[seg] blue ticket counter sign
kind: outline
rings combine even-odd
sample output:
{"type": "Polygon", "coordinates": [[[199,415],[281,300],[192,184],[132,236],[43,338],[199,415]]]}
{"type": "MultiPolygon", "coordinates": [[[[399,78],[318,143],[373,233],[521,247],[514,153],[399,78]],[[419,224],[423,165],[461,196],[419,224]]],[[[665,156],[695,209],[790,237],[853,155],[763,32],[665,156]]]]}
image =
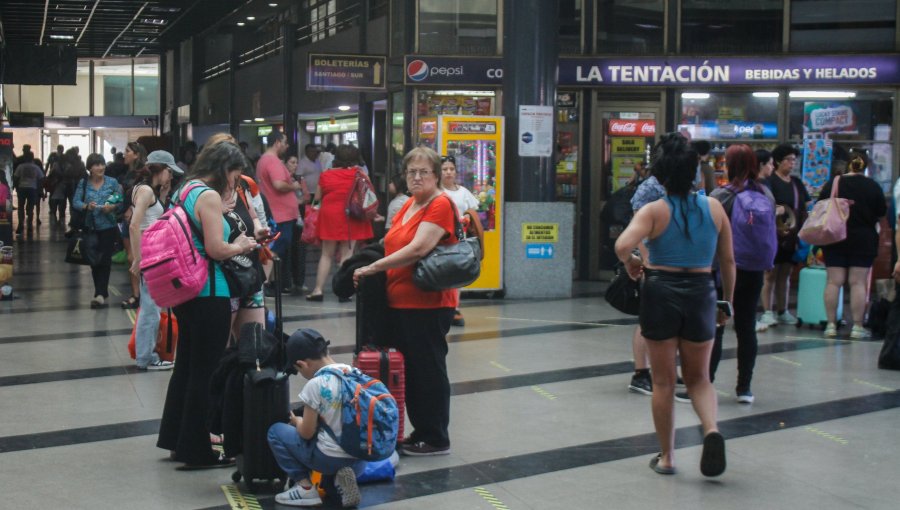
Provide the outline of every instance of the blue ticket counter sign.
{"type": "Polygon", "coordinates": [[[331,91],[386,91],[385,79],[386,67],[386,57],[369,55],[321,54],[309,54],[307,77],[307,86],[308,90],[331,91]]]}
{"type": "Polygon", "coordinates": [[[525,244],[526,252],[526,258],[535,259],[552,259],[554,252],[554,244],[525,244]]]}

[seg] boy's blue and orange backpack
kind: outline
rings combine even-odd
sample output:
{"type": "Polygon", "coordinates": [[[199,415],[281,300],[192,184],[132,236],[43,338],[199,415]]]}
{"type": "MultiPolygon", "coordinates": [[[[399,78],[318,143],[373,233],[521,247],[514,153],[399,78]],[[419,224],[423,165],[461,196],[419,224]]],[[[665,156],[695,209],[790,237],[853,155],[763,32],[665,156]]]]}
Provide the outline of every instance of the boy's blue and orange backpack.
{"type": "Polygon", "coordinates": [[[363,373],[356,368],[342,370],[328,367],[325,371],[339,377],[341,381],[342,420],[342,433],[339,439],[327,425],[322,424],[328,432],[345,452],[358,459],[369,461],[377,461],[389,458],[394,451],[398,440],[399,413],[396,401],[384,383],[363,373]]]}

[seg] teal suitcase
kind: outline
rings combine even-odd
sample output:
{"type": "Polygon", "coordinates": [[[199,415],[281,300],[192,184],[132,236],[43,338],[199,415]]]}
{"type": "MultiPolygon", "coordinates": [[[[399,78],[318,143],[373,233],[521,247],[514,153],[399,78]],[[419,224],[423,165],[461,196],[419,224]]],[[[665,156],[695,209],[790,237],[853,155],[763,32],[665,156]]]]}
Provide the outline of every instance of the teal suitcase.
{"type": "MultiPolygon", "coordinates": [[[[824,292],[826,284],[826,271],[824,267],[809,266],[804,268],[800,271],[797,298],[797,310],[798,326],[805,324],[811,327],[825,327],[827,320],[824,303],[824,292]]],[[[839,294],[836,318],[839,324],[841,320],[843,303],[843,288],[839,294]]]]}

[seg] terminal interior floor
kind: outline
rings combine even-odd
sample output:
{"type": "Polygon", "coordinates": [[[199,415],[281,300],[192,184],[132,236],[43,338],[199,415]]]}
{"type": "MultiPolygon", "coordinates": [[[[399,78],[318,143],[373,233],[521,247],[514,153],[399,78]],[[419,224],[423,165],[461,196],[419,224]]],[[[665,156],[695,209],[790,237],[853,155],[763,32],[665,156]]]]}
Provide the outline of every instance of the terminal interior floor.
{"type": "MultiPolygon", "coordinates": [[[[614,311],[603,301],[599,284],[585,284],[572,299],[514,301],[473,299],[462,302],[467,325],[450,330],[448,364],[452,384],[450,456],[401,458],[395,482],[362,486],[362,507],[391,509],[704,508],[787,508],[796,509],[897,508],[891,481],[897,473],[900,373],[875,368],[881,342],[822,339],[821,332],[781,325],[762,334],[753,386],[756,402],[750,405],[735,403],[735,336],[729,329],[717,380],[720,428],[726,439],[728,469],[721,477],[706,480],[699,472],[701,434],[690,404],[676,404],[678,474],[657,476],[647,465],[658,449],[650,413],[650,397],[627,391],[632,368],[630,342],[635,320],[614,311]]],[[[62,235],[45,221],[39,231],[16,247],[15,300],[0,302],[0,483],[3,508],[229,509],[232,504],[278,508],[271,493],[252,497],[244,487],[231,488],[231,469],[181,472],[154,443],[170,372],[136,372],[125,348],[133,322],[117,304],[129,294],[125,266],[114,266],[112,306],[91,311],[92,286],[89,269],[64,264],[62,235]]],[[[354,303],[340,304],[332,294],[322,303],[309,303],[296,295],[285,299],[287,330],[312,326],[331,339],[337,361],[350,362],[354,328],[354,303]]],[[[291,391],[294,401],[303,383],[295,376],[291,391]]]]}

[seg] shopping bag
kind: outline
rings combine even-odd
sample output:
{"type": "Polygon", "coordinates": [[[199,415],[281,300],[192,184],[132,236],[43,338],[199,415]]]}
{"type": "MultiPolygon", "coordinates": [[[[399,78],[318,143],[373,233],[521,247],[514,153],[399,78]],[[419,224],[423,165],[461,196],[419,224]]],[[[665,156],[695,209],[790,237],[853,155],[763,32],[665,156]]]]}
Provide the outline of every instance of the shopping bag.
{"type": "Polygon", "coordinates": [[[318,234],[318,227],[319,209],[312,206],[307,206],[306,208],[304,220],[304,226],[300,241],[307,244],[318,245],[321,241],[318,234]]]}

